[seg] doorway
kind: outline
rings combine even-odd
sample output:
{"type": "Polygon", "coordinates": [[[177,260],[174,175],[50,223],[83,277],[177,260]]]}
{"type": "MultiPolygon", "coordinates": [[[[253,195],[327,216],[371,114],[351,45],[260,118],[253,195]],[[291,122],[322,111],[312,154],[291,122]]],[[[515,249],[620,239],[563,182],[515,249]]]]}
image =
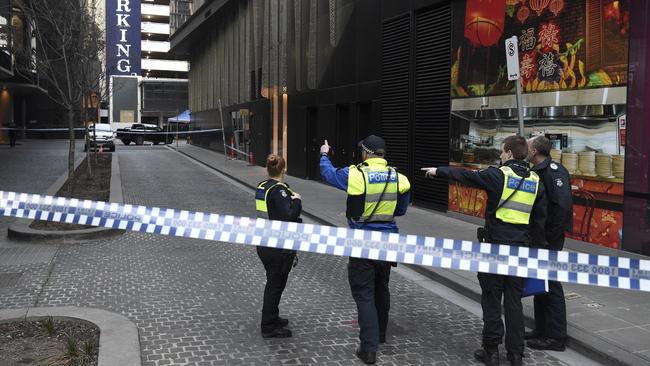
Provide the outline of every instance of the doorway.
{"type": "Polygon", "coordinates": [[[306,110],[306,139],[307,143],[306,152],[306,162],[307,166],[306,173],[306,179],[317,179],[320,177],[319,156],[320,148],[321,144],[318,138],[318,111],[316,107],[307,107],[306,110]]]}
{"type": "Polygon", "coordinates": [[[357,133],[356,123],[353,123],[351,116],[350,106],[346,104],[337,105],[336,128],[336,140],[334,141],[336,147],[334,152],[333,161],[334,165],[340,167],[348,166],[355,163],[357,137],[358,131],[357,133]]]}
{"type": "Polygon", "coordinates": [[[261,108],[250,113],[250,121],[249,125],[250,135],[250,150],[252,153],[256,165],[265,166],[266,162],[266,158],[270,150],[270,127],[268,115],[265,110],[261,108]]]}

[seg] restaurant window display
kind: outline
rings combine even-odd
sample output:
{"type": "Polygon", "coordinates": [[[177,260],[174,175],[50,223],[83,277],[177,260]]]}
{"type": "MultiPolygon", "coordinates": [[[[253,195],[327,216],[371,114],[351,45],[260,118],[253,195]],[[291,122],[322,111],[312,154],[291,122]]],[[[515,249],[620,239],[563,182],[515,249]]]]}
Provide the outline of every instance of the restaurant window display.
{"type": "MultiPolygon", "coordinates": [[[[626,88],[628,71],[629,1],[588,0],[576,1],[552,0],[467,0],[455,2],[451,78],[452,110],[450,120],[450,164],[468,169],[479,169],[498,164],[501,144],[504,138],[518,132],[517,108],[514,95],[515,84],[507,79],[504,40],[516,34],[519,40],[520,69],[524,111],[525,137],[545,135],[553,142],[552,158],[563,163],[572,175],[572,186],[574,193],[574,231],[569,237],[613,248],[620,248],[623,223],[624,166],[626,119],[626,88]]],[[[484,217],[487,198],[486,192],[450,183],[449,192],[449,210],[473,216],[484,217]]]]}

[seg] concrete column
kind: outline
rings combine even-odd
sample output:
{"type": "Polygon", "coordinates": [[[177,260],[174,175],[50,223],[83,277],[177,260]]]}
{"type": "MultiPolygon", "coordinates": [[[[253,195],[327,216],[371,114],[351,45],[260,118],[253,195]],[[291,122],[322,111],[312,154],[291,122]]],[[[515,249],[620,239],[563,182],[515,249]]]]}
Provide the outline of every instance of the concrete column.
{"type": "MultiPolygon", "coordinates": [[[[0,127],[6,127],[13,119],[13,93],[10,89],[4,88],[0,91],[0,127]]],[[[0,131],[0,143],[8,143],[8,136],[7,131],[0,131]]]]}

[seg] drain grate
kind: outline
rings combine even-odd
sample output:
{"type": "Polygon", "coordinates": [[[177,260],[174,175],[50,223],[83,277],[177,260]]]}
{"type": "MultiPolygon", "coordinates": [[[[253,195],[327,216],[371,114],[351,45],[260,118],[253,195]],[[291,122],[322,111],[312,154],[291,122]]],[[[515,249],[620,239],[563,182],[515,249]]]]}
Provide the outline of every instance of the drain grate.
{"type": "Polygon", "coordinates": [[[20,273],[0,273],[0,289],[14,287],[18,282],[22,274],[20,273]]]}

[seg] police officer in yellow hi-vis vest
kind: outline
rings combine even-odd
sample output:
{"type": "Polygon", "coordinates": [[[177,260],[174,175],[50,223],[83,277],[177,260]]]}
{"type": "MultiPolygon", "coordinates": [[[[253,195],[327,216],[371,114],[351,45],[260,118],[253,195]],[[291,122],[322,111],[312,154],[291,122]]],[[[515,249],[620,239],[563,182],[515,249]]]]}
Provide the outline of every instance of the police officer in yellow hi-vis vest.
{"type": "MultiPolygon", "coordinates": [[[[262,313],[261,330],[263,338],[286,338],[292,336],[291,330],[287,329],[288,319],[279,317],[279,305],[283,291],[286,285],[289,273],[296,260],[296,252],[289,250],[269,247],[257,246],[257,253],[265,268],[267,281],[265,286],[262,313]]],[[[256,192],[256,209],[258,218],[294,222],[301,222],[300,216],[301,212],[301,198],[299,194],[293,192],[283,180],[285,173],[286,163],[281,156],[272,154],[267,157],[266,166],[269,178],[258,185],[256,192]]]]}
{"type": "MultiPolygon", "coordinates": [[[[528,163],[524,161],[528,155],[527,141],[521,136],[510,136],[504,139],[501,155],[501,166],[497,168],[492,167],[477,171],[446,167],[434,168],[424,168],[427,177],[437,176],[461,183],[466,186],[487,190],[488,195],[485,228],[479,229],[479,240],[497,244],[541,247],[546,246],[545,238],[546,204],[543,185],[536,173],[530,171],[528,163]]],[[[503,342],[504,330],[501,307],[502,301],[505,312],[505,345],[511,365],[522,365],[524,346],[524,327],[521,298],[524,278],[495,274],[479,273],[478,277],[482,291],[481,300],[484,324],[482,335],[482,348],[473,353],[476,359],[490,366],[499,365],[498,345],[503,342]]]]}
{"type": "MultiPolygon", "coordinates": [[[[350,228],[396,233],[398,229],[393,217],[405,215],[409,202],[410,183],[407,178],[388,165],[385,159],[386,150],[385,141],[380,137],[371,134],[358,144],[363,163],[343,168],[335,168],[328,157],[330,147],[327,142],[321,147],[320,170],[322,176],[327,183],[347,192],[347,201],[346,216],[350,228]]],[[[375,364],[379,343],[385,343],[390,303],[390,297],[388,285],[391,267],[391,263],[385,261],[354,258],[350,257],[348,267],[348,277],[353,297],[357,305],[360,334],[360,346],[355,353],[365,364],[375,364]]]]}

